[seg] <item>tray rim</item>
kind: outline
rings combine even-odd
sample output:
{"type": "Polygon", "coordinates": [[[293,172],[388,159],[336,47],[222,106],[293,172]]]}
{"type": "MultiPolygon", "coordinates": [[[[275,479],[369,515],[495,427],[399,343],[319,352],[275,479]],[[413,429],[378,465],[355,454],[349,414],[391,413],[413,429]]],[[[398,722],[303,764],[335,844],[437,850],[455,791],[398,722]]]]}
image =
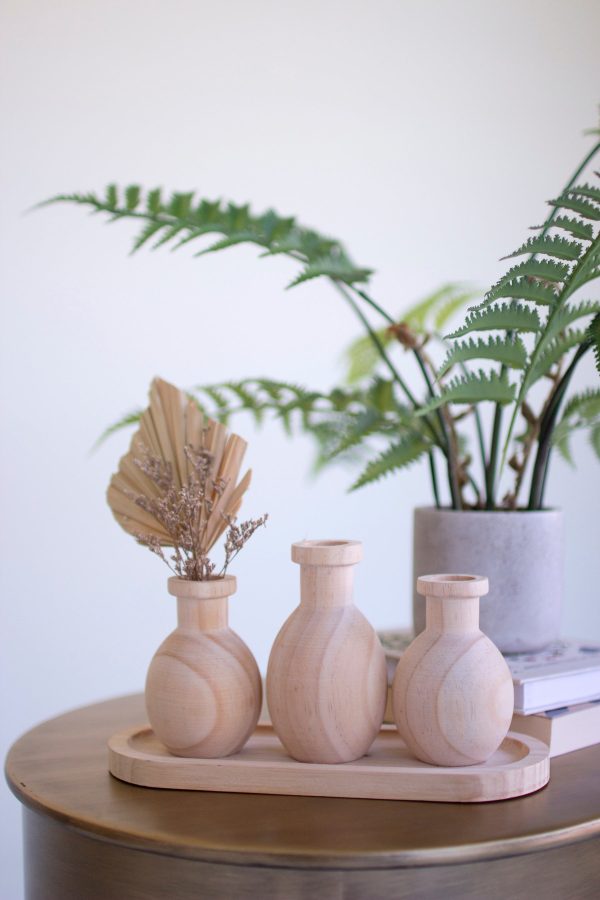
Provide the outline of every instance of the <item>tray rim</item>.
{"type": "MultiPolygon", "coordinates": [[[[245,760],[237,755],[221,758],[198,758],[153,756],[133,747],[130,742],[137,734],[152,732],[151,726],[146,722],[116,732],[108,740],[109,761],[108,768],[111,774],[121,781],[141,787],[164,790],[195,790],[199,791],[317,797],[389,800],[425,802],[476,803],[512,799],[534,793],[543,788],[550,780],[550,764],[549,747],[539,739],[514,731],[509,731],[503,742],[510,741],[523,745],[527,751],[525,756],[501,766],[486,769],[483,765],[459,767],[422,767],[427,764],[404,765],[395,769],[387,765],[361,766],[361,759],[352,762],[338,764],[316,763],[302,763],[290,758],[279,760],[245,760]],[[532,780],[533,785],[522,789],[487,789],[492,796],[455,797],[451,798],[425,796],[387,797],[378,793],[368,796],[359,791],[356,795],[330,790],[267,790],[228,784],[224,781],[220,786],[202,784],[202,786],[158,784],[155,778],[141,777],[137,764],[144,764],[144,769],[198,770],[240,773],[246,769],[263,772],[275,768],[281,772],[296,773],[304,770],[316,777],[331,776],[333,781],[341,780],[349,771],[358,776],[367,773],[374,778],[383,776],[389,778],[401,771],[403,777],[419,779],[425,774],[441,785],[449,775],[453,784],[468,792],[469,785],[480,784],[487,773],[491,783],[499,773],[521,770],[532,780]]],[[[269,721],[260,721],[250,739],[258,733],[276,734],[269,721]]],[[[394,733],[397,728],[385,723],[379,733],[394,733]]]]}

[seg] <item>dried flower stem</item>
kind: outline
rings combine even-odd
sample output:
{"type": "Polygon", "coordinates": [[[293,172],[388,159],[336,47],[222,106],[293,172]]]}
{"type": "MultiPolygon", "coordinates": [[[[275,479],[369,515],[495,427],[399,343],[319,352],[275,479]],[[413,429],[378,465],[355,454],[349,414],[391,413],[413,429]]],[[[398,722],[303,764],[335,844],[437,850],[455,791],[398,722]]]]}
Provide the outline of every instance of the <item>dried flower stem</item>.
{"type": "Polygon", "coordinates": [[[192,471],[187,483],[180,488],[176,488],[171,464],[145,451],[145,457],[133,459],[138,468],[156,485],[160,493],[157,499],[141,494],[128,493],[129,498],[157,521],[171,538],[173,553],[167,558],[163,544],[156,536],[135,532],[136,540],[161,558],[178,577],[188,580],[201,581],[224,576],[230,563],[258,528],[267,522],[267,515],[237,525],[235,517],[223,515],[229,526],[226,535],[224,564],[218,576],[213,575],[216,567],[209,557],[208,525],[213,510],[225,491],[227,484],[225,479],[212,476],[214,457],[205,447],[195,448],[187,445],[184,450],[192,471]]]}

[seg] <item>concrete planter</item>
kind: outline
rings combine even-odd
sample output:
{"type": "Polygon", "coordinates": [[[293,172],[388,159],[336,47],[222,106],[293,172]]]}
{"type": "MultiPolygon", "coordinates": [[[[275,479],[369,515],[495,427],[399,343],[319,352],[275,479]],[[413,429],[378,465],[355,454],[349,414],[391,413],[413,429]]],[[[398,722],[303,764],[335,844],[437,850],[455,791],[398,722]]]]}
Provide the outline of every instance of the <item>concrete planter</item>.
{"type": "MultiPolygon", "coordinates": [[[[539,650],[559,637],[563,589],[564,558],[563,513],[555,510],[505,512],[463,511],[429,508],[416,508],[414,515],[413,561],[413,586],[419,576],[440,573],[475,573],[489,578],[490,592],[481,602],[480,629],[504,652],[522,652],[539,650]]],[[[413,598],[413,617],[416,634],[425,628],[425,603],[415,592],[413,598]]]]}

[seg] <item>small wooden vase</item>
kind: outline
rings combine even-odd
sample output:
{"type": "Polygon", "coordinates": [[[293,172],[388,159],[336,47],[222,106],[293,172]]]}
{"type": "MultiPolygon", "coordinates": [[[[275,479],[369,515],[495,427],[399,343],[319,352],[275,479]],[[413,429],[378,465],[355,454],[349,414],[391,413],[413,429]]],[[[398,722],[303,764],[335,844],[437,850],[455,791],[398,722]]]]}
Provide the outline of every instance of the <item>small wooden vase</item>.
{"type": "Polygon", "coordinates": [[[321,763],[342,763],[357,759],[366,753],[380,730],[385,710],[387,686],[385,656],[375,631],[353,604],[353,567],[362,557],[362,545],[354,541],[305,541],[292,545],[292,559],[301,565],[301,603],[285,623],[276,638],[269,659],[266,685],[268,706],[275,731],[290,756],[302,762],[321,763]]]}
{"type": "Polygon", "coordinates": [[[461,766],[482,763],[496,751],[507,734],[513,713],[514,693],[510,671],[499,650],[479,629],[479,598],[488,592],[488,578],[472,575],[428,575],[417,579],[417,591],[426,597],[426,628],[411,644],[400,659],[392,686],[393,716],[399,731],[412,753],[421,761],[442,766],[461,766]]]}
{"type": "Polygon", "coordinates": [[[220,579],[198,582],[173,577],[168,580],[168,592],[177,598],[177,627],[163,642],[152,659],[147,676],[145,694],[147,713],[154,732],[171,753],[177,756],[211,758],[228,756],[240,750],[254,730],[260,713],[262,693],[261,679],[255,659],[247,646],[228,625],[228,598],[236,591],[236,579],[230,575],[220,579]]]}

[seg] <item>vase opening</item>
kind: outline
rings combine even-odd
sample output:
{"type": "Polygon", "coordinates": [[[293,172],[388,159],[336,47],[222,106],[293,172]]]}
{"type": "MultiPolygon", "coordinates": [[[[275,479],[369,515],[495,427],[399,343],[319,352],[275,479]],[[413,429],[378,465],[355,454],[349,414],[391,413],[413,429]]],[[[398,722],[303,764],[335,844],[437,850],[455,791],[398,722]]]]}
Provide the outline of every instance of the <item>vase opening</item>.
{"type": "Polygon", "coordinates": [[[362,544],[354,540],[343,540],[306,540],[292,544],[292,560],[300,565],[313,566],[350,566],[359,562],[362,558],[362,544]]]}

